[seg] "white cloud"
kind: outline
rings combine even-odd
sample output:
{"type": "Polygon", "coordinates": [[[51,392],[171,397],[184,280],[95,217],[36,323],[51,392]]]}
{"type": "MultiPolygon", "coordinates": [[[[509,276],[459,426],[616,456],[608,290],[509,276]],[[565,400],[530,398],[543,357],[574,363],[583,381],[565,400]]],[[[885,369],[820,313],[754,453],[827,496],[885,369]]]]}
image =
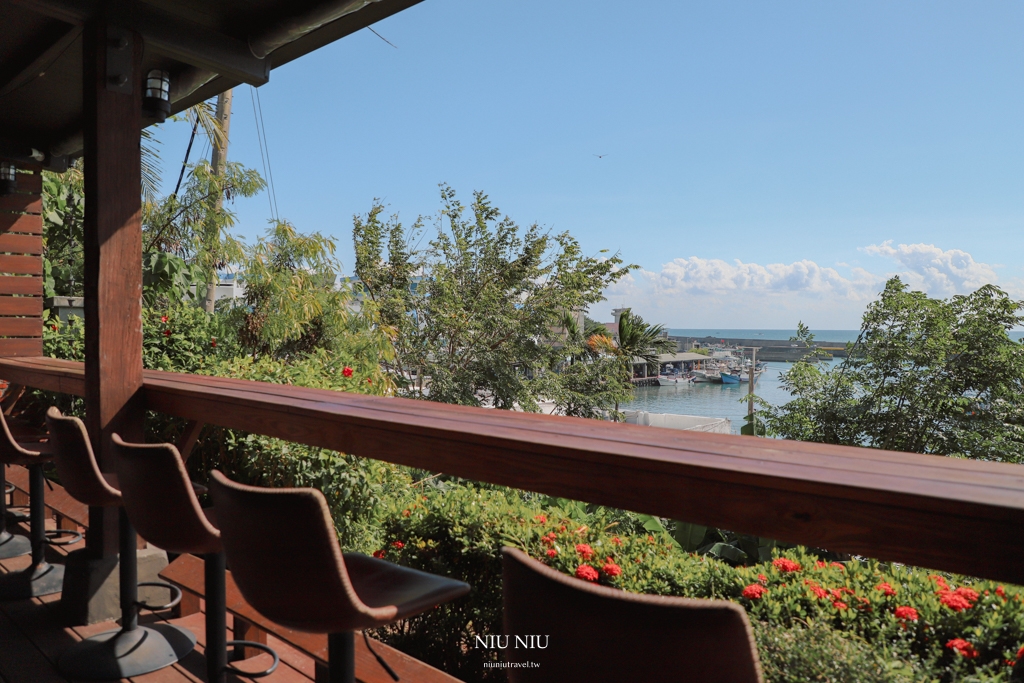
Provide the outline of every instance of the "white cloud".
{"type": "Polygon", "coordinates": [[[851,277],[845,277],[833,268],[823,267],[808,259],[786,264],[779,263],[762,265],[737,260],[731,264],[722,260],[690,257],[676,259],[663,265],[659,272],[643,271],[643,276],[648,279],[659,293],[668,294],[687,292],[701,294],[719,294],[729,292],[754,292],[783,295],[798,292],[811,295],[860,299],[870,296],[878,279],[862,269],[853,269],[851,277]]]}
{"type": "MultiPolygon", "coordinates": [[[[917,244],[895,246],[888,241],[861,248],[857,251],[885,259],[885,264],[871,270],[839,264],[842,271],[806,259],[787,263],[758,264],[698,257],[676,258],[664,264],[657,270],[640,270],[629,274],[607,290],[605,307],[632,306],[646,318],[674,327],[790,328],[800,319],[819,329],[844,329],[857,327],[866,304],[875,298],[887,279],[897,274],[913,288],[941,297],[970,292],[987,283],[999,284],[1016,295],[1020,290],[1015,281],[1000,283],[994,265],[976,261],[969,253],[958,249],[943,250],[933,245],[917,244]]],[[[602,307],[596,314],[606,315],[602,307]]]]}
{"type": "Polygon", "coordinates": [[[933,244],[903,244],[893,247],[892,241],[888,240],[879,245],[870,245],[861,249],[868,254],[886,257],[897,262],[904,270],[898,274],[914,288],[926,291],[934,296],[945,296],[973,291],[983,285],[998,282],[998,277],[993,265],[975,261],[971,254],[958,249],[943,250],[933,244]]]}

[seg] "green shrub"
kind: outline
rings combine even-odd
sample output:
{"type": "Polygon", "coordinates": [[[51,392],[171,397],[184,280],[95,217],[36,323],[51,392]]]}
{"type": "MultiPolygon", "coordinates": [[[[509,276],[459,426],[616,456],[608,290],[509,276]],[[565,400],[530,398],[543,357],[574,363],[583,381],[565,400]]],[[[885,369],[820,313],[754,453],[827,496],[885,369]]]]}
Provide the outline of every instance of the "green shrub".
{"type": "Polygon", "coordinates": [[[972,680],[1007,680],[1024,638],[1024,605],[1020,589],[991,582],[868,561],[831,563],[800,549],[783,551],[770,562],[736,568],[720,560],[683,552],[656,534],[639,533],[625,524],[582,524],[559,508],[547,508],[514,490],[450,483],[441,490],[426,488],[417,501],[392,504],[380,550],[388,560],[464,580],[474,587],[469,597],[411,620],[383,634],[390,643],[465,680],[492,680],[492,671],[481,666],[489,651],[473,649],[474,636],[501,633],[500,546],[512,544],[559,571],[632,592],[733,600],[745,606],[752,621],[781,634],[769,642],[768,660],[772,667],[791,660],[797,671],[813,672],[822,663],[822,678],[775,676],[772,681],[836,680],[919,680],[963,681],[972,680]],[[829,641],[821,630],[829,630],[846,643],[834,664],[824,667],[829,641]],[[817,648],[804,650],[798,630],[812,623],[817,648]],[[864,677],[863,672],[878,670],[883,678],[864,677]]]}
{"type": "Polygon", "coordinates": [[[764,678],[769,683],[917,683],[929,680],[913,657],[905,660],[888,648],[879,649],[861,638],[839,631],[824,623],[816,622],[783,629],[766,623],[754,622],[754,629],[764,678]]]}

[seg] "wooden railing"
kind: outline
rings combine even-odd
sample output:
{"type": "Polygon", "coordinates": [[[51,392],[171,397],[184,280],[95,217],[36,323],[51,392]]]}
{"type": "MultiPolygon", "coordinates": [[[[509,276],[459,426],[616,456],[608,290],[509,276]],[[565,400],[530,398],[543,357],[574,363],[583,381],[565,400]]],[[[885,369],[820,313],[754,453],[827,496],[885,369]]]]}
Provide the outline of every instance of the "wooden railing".
{"type": "MultiPolygon", "coordinates": [[[[147,371],[143,382],[147,407],[170,415],[482,481],[730,529],[838,551],[1024,584],[1024,466],[828,445],[671,430],[571,418],[509,412],[221,378],[147,371]]],[[[41,358],[0,358],[0,378],[19,384],[79,395],[84,394],[84,370],[80,363],[41,358]]]]}

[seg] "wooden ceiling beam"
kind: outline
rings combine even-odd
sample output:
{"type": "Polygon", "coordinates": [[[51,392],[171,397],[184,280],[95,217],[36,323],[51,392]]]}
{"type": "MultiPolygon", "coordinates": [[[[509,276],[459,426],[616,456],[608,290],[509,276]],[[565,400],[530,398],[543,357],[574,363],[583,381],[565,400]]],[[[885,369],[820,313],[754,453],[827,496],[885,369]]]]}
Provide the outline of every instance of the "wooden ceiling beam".
{"type": "MultiPolygon", "coordinates": [[[[240,82],[258,86],[269,81],[270,63],[267,58],[258,58],[253,55],[246,42],[143,3],[136,3],[133,15],[118,23],[141,34],[148,49],[184,63],[236,79],[240,82]]],[[[98,13],[100,4],[94,0],[12,0],[18,4],[37,13],[79,26],[98,13]]]]}
{"type": "Polygon", "coordinates": [[[27,52],[0,65],[0,97],[4,96],[44,73],[47,68],[78,38],[82,30],[80,26],[69,26],[54,21],[32,44],[38,48],[32,52],[27,52]]]}

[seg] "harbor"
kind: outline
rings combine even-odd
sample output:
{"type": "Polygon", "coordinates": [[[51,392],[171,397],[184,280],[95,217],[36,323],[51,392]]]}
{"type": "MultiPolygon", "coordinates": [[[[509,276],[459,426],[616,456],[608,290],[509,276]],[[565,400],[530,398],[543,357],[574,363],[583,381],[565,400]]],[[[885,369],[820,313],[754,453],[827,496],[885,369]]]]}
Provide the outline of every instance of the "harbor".
{"type": "MultiPolygon", "coordinates": [[[[634,390],[634,399],[622,408],[626,411],[640,411],[657,414],[705,416],[709,419],[728,419],[731,423],[731,433],[738,433],[747,412],[748,383],[729,384],[682,382],[666,386],[637,386],[634,390]]],[[[782,387],[781,374],[793,366],[789,362],[766,362],[755,384],[755,395],[773,405],[781,405],[792,399],[789,393],[782,387]]],[[[825,370],[839,362],[835,360],[821,361],[821,369],[825,370]]]]}

